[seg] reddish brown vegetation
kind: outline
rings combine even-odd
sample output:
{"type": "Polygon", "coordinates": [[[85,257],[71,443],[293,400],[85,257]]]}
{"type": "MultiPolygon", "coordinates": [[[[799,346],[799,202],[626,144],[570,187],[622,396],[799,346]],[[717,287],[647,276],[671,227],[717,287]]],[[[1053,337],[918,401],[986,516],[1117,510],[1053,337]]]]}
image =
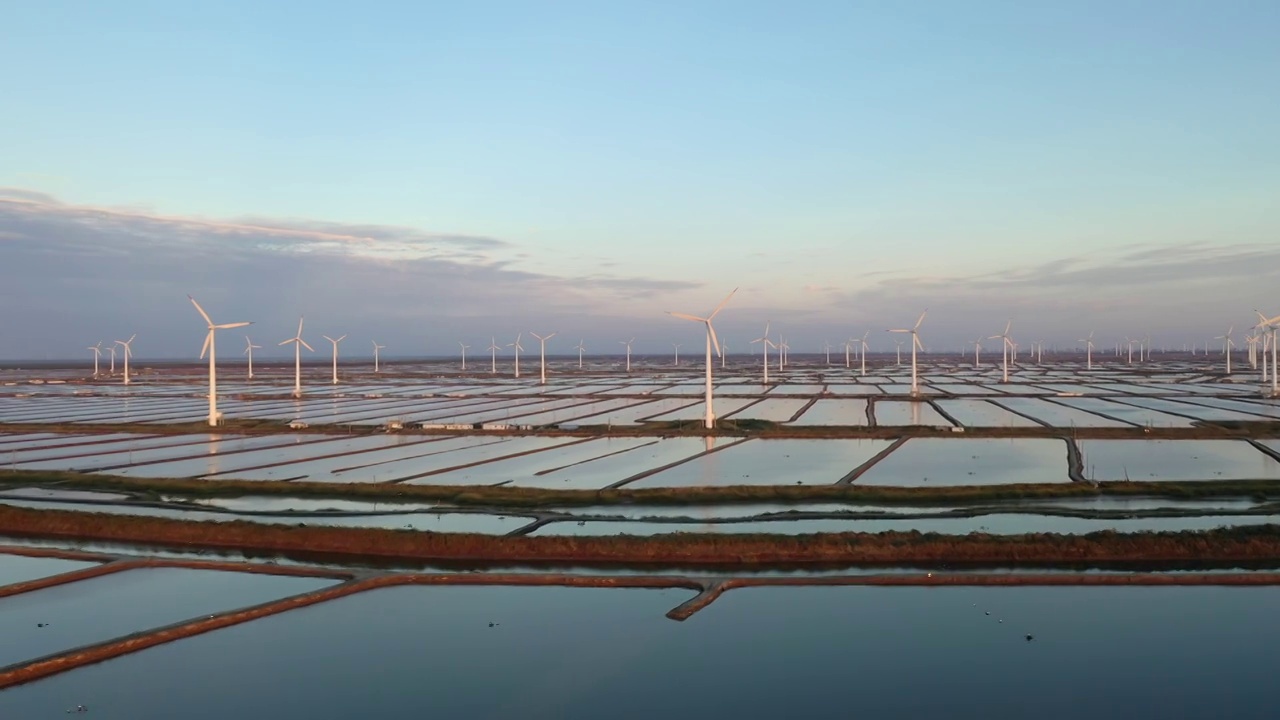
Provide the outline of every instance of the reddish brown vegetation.
{"type": "Polygon", "coordinates": [[[191,522],[161,518],[112,516],[63,511],[0,507],[0,533],[8,535],[267,552],[336,558],[521,563],[661,564],[668,565],[922,564],[1052,565],[1079,564],[1280,563],[1280,527],[1269,525],[1202,532],[1136,533],[1099,532],[1081,536],[1044,534],[1001,536],[978,534],[954,536],[913,532],[824,534],[800,536],[758,535],[678,534],[647,537],[501,537],[473,534],[447,534],[376,529],[265,525],[243,522],[191,522]]]}

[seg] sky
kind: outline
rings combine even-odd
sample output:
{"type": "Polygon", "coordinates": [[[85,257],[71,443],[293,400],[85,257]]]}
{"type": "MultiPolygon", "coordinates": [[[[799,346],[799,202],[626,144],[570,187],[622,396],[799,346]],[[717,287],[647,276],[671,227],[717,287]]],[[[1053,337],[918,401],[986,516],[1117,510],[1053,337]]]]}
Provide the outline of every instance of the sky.
{"type": "MultiPolygon", "coordinates": [[[[245,2],[48,1],[9,4],[0,34],[0,249],[0,360],[80,358],[89,344],[136,335],[141,358],[195,358],[206,331],[185,296],[194,295],[218,322],[254,321],[248,332],[268,357],[306,315],[305,337],[350,335],[343,352],[370,356],[374,339],[392,356],[456,354],[460,340],[476,349],[529,332],[559,332],[548,351],[616,352],[633,336],[637,353],[699,347],[703,331],[664,312],[707,313],[737,287],[716,326],[735,353],[770,326],[801,353],[869,331],[872,350],[894,347],[886,328],[908,326],[928,307],[920,337],[930,349],[946,350],[1013,324],[1014,339],[1070,346],[1091,330],[1104,339],[1150,334],[1156,345],[1180,346],[1253,325],[1253,308],[1280,315],[1280,93],[1279,3],[1272,2],[821,2],[245,2]]],[[[236,334],[219,341],[239,352],[245,341],[236,334]]]]}

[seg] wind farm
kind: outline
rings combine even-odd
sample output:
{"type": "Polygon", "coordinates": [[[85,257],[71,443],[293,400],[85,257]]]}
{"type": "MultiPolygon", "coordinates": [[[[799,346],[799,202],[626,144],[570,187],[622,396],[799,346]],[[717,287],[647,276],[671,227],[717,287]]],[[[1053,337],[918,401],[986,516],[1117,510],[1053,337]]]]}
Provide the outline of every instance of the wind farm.
{"type": "Polygon", "coordinates": [[[388,4],[336,13],[290,0],[268,4],[21,3],[5,16],[0,193],[0,718],[735,718],[1273,718],[1280,566],[1280,147],[1278,4],[803,3],[388,4]]]}

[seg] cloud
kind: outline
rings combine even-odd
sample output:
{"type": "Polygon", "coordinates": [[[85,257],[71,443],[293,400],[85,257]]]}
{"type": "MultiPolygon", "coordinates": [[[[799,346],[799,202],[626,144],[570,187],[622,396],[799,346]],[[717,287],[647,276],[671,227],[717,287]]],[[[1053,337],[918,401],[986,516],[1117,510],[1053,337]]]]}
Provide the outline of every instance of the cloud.
{"type": "Polygon", "coordinates": [[[0,194],[0,303],[26,309],[0,340],[0,358],[78,355],[79,347],[111,334],[140,333],[140,353],[156,357],[185,354],[198,325],[184,296],[191,292],[220,321],[255,320],[254,332],[285,335],[300,313],[309,314],[318,332],[359,330],[388,339],[471,332],[471,319],[491,324],[484,334],[539,318],[550,322],[591,308],[602,316],[625,312],[627,304],[697,287],[698,283],[622,275],[606,271],[571,277],[521,270],[516,256],[522,249],[504,239],[392,226],[262,218],[223,220],[167,216],[139,211],[66,205],[39,193],[9,189],[0,194]]]}

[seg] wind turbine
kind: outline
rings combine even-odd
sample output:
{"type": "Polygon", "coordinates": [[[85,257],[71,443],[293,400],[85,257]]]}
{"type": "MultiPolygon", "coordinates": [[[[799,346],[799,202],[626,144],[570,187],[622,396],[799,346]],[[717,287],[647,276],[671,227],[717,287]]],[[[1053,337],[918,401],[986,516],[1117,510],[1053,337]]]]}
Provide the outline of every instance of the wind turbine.
{"type": "Polygon", "coordinates": [[[94,346],[89,346],[87,349],[93,352],[94,356],[94,368],[93,377],[96,378],[99,376],[99,359],[101,355],[101,341],[94,346]]]}
{"type": "MultiPolygon", "coordinates": [[[[108,347],[108,351],[110,355],[110,365],[109,374],[114,377],[115,368],[116,348],[117,347],[113,344],[108,347]]],[[[1265,352],[1264,354],[1264,360],[1265,358],[1265,352]]]]}
{"type": "Polygon", "coordinates": [[[301,384],[300,361],[300,351],[303,346],[310,351],[314,352],[314,349],[302,339],[301,335],[303,327],[304,317],[300,317],[300,320],[297,332],[294,337],[278,343],[278,347],[290,344],[295,345],[295,387],[293,393],[293,397],[298,398],[302,396],[301,384]]]}
{"type": "Polygon", "coordinates": [[[216,352],[215,335],[217,329],[228,329],[250,325],[250,322],[241,322],[222,324],[215,324],[210,317],[192,296],[187,296],[207,324],[208,331],[202,349],[200,358],[203,359],[207,351],[209,359],[209,409],[208,424],[212,427],[219,425],[219,414],[217,410],[216,352]]]}
{"type": "Polygon", "coordinates": [[[974,367],[976,368],[980,367],[980,362],[981,342],[983,338],[981,337],[973,341],[975,353],[974,358],[974,367]]]}
{"type": "Polygon", "coordinates": [[[491,344],[488,349],[491,353],[491,374],[496,374],[496,352],[500,350],[500,348],[496,343],[496,337],[491,336],[491,344]]]}
{"type": "Polygon", "coordinates": [[[244,354],[248,354],[248,379],[253,379],[253,349],[261,349],[262,346],[258,346],[253,344],[248,336],[245,336],[247,346],[244,354]]]}
{"type": "Polygon", "coordinates": [[[830,364],[830,356],[831,346],[829,341],[823,341],[823,349],[825,353],[825,364],[829,366],[830,364]]]}
{"type": "Polygon", "coordinates": [[[466,369],[466,351],[470,346],[465,344],[461,341],[457,342],[459,343],[461,350],[461,369],[464,373],[466,369]]]}
{"type": "Polygon", "coordinates": [[[131,343],[136,338],[136,334],[130,336],[128,341],[115,340],[115,344],[123,347],[124,365],[124,375],[123,384],[130,385],[129,360],[132,354],[131,349],[131,343]]]}
{"type": "Polygon", "coordinates": [[[763,371],[763,384],[768,384],[768,347],[773,344],[768,336],[769,334],[770,325],[767,321],[765,331],[761,337],[750,341],[751,344],[762,343],[763,357],[763,361],[762,365],[763,371]]]}
{"type": "MultiPolygon", "coordinates": [[[[1270,329],[1270,347],[1272,352],[1271,363],[1272,397],[1280,395],[1280,385],[1277,381],[1277,376],[1280,376],[1277,372],[1277,328],[1280,328],[1280,315],[1268,319],[1261,313],[1255,310],[1260,319],[1259,328],[1264,332],[1270,329]]],[[[1266,351],[1264,346],[1263,354],[1264,364],[1264,381],[1266,376],[1265,370],[1266,366],[1266,351]]]]}
{"type": "Polygon", "coordinates": [[[379,354],[380,349],[385,349],[386,346],[380,345],[375,341],[371,341],[373,348],[375,364],[375,374],[380,373],[379,354]]]}
{"type": "Polygon", "coordinates": [[[514,378],[520,378],[520,351],[524,349],[520,343],[522,337],[522,333],[518,333],[517,337],[512,344],[507,345],[507,347],[512,347],[514,351],[514,378]]]}
{"type": "Polygon", "coordinates": [[[531,335],[540,340],[540,384],[545,385],[546,381],[545,348],[545,342],[556,335],[558,331],[542,336],[531,332],[531,335]]]}
{"type": "Polygon", "coordinates": [[[674,365],[678,367],[679,361],[678,363],[679,357],[678,351],[681,344],[673,342],[672,344],[674,349],[674,365]]]}
{"type": "Polygon", "coordinates": [[[634,336],[631,340],[619,342],[625,346],[626,358],[626,372],[630,373],[631,367],[631,346],[635,339],[634,336]]]}
{"type": "Polygon", "coordinates": [[[1003,358],[1002,362],[1003,372],[1003,377],[1002,382],[1007,384],[1009,382],[1008,367],[1010,350],[1013,344],[1009,336],[1009,332],[1011,327],[1011,320],[1009,320],[1003,333],[995,336],[991,336],[986,339],[1002,339],[1003,351],[1003,358]]]}
{"type": "Polygon", "coordinates": [[[728,351],[729,345],[728,347],[727,341],[722,340],[720,344],[722,352],[720,357],[721,359],[721,368],[723,369],[726,367],[728,351]]]}
{"type": "Polygon", "coordinates": [[[573,348],[578,352],[579,356],[578,361],[578,369],[582,369],[583,365],[583,354],[585,350],[584,342],[581,338],[578,345],[573,348]]]}
{"type": "Polygon", "coordinates": [[[1094,344],[1092,339],[1094,335],[1094,331],[1091,330],[1086,339],[1078,339],[1078,342],[1082,342],[1086,343],[1087,359],[1087,369],[1092,370],[1092,351],[1094,344]]]}
{"type": "Polygon", "coordinates": [[[1228,330],[1223,336],[1219,336],[1214,338],[1223,340],[1223,350],[1226,360],[1226,374],[1231,375],[1231,350],[1234,346],[1234,342],[1232,339],[1232,334],[1234,330],[1234,325],[1231,325],[1228,330]]]}
{"type": "Polygon", "coordinates": [[[867,337],[869,336],[870,330],[864,332],[864,336],[859,340],[860,348],[860,358],[861,364],[860,375],[865,376],[866,374],[866,357],[869,346],[867,342],[867,337]]]}
{"type": "MultiPolygon", "coordinates": [[[[322,336],[332,344],[332,384],[338,384],[339,381],[337,371],[338,344],[348,336],[345,334],[336,339],[330,337],[326,335],[322,336]]],[[[379,346],[374,342],[375,354],[375,372],[377,372],[377,350],[379,346]]]]}
{"type": "Polygon", "coordinates": [[[921,347],[918,330],[924,319],[927,313],[927,309],[922,313],[913,327],[909,329],[892,329],[887,332],[910,334],[912,369],[912,387],[911,391],[912,395],[919,395],[917,372],[917,349],[921,347]]]}
{"type": "Polygon", "coordinates": [[[715,417],[713,409],[712,358],[711,352],[714,345],[717,355],[721,354],[721,349],[712,322],[715,317],[735,294],[736,288],[705,318],[683,313],[668,312],[674,317],[696,322],[704,323],[706,328],[705,400],[705,414],[704,427],[709,430],[715,427],[715,417]]]}
{"type": "Polygon", "coordinates": [[[896,364],[901,366],[901,344],[903,344],[903,341],[895,340],[896,358],[896,364]]]}
{"type": "Polygon", "coordinates": [[[856,341],[854,338],[850,337],[843,344],[845,355],[846,369],[851,368],[850,354],[852,346],[856,341]]]}

